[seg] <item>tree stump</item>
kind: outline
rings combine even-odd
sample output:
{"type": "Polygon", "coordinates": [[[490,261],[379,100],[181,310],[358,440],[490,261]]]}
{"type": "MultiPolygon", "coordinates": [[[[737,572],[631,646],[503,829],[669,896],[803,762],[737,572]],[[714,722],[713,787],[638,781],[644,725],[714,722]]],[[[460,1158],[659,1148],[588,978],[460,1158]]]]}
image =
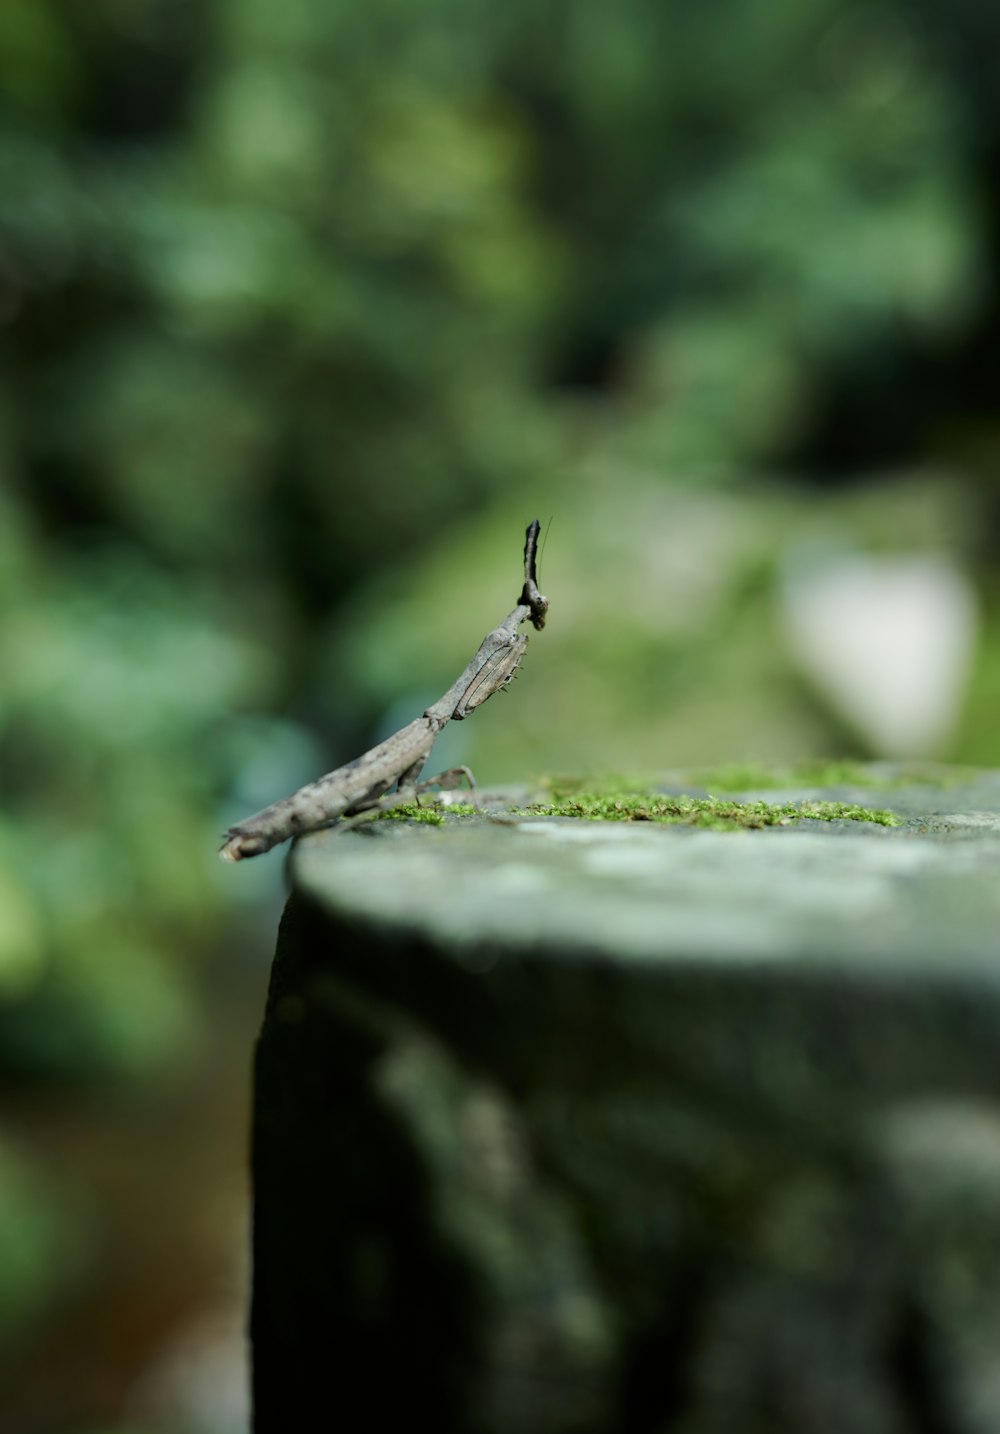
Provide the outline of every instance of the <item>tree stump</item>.
{"type": "Polygon", "coordinates": [[[253,1348],[256,1434],[302,1429],[402,1429],[415,1418],[440,1434],[919,1434],[1000,1430],[1000,774],[948,775],[909,785],[878,769],[881,789],[762,793],[777,800],[830,795],[900,812],[901,826],[809,822],[734,833],[643,823],[518,816],[503,808],[434,825],[381,820],[355,832],[318,832],[297,843],[255,1072],[253,1348]]]}

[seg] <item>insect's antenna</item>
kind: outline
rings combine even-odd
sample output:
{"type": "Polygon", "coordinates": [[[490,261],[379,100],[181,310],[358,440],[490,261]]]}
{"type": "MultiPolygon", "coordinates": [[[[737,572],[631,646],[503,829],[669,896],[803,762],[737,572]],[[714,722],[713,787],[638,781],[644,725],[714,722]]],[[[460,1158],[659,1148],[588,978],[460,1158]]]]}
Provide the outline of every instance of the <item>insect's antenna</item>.
{"type": "Polygon", "coordinates": [[[550,515],[542,536],[542,541],[537,560],[537,567],[536,580],[540,581],[540,577],[541,565],[547,540],[553,521],[553,515],[550,515]]]}

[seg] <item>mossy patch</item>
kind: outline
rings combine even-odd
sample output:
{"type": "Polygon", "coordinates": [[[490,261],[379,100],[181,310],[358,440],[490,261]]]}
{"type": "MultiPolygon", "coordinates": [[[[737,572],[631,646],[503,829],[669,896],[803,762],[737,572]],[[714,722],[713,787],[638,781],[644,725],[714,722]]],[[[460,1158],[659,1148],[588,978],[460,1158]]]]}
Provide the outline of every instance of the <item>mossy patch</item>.
{"type": "MultiPolygon", "coordinates": [[[[709,768],[697,768],[666,774],[662,784],[703,789],[711,794],[750,791],[847,787],[888,790],[924,785],[947,788],[961,785],[977,776],[976,769],[941,766],[931,763],[869,764],[851,759],[818,759],[787,765],[748,762],[726,764],[709,768]]],[[[609,796],[626,795],[651,788],[649,774],[623,773],[602,773],[582,777],[560,774],[543,778],[541,784],[555,802],[584,792],[609,796]]]]}
{"type": "Polygon", "coordinates": [[[589,799],[599,797],[626,797],[645,792],[652,793],[650,774],[604,772],[582,776],[563,774],[549,775],[539,778],[536,785],[548,795],[549,801],[556,804],[579,796],[589,799]]]}
{"type": "Polygon", "coordinates": [[[611,821],[640,821],[694,826],[716,830],[758,829],[769,826],[785,826],[804,819],[824,821],[846,820],[872,823],[888,827],[900,825],[902,820],[893,812],[836,801],[809,801],[798,803],[738,802],[722,797],[701,798],[640,792],[614,794],[582,792],[545,803],[537,803],[521,809],[525,814],[611,821]]]}
{"type": "Polygon", "coordinates": [[[471,816],[477,814],[478,809],[470,804],[464,803],[453,803],[445,807],[438,805],[424,805],[409,801],[390,808],[378,814],[377,820],[405,820],[438,826],[443,825],[449,815],[460,816],[471,816]]]}
{"type": "MultiPolygon", "coordinates": [[[[802,820],[866,822],[888,827],[901,825],[901,818],[893,812],[840,801],[822,800],[794,802],[738,801],[728,796],[700,797],[659,793],[633,779],[631,788],[624,777],[606,777],[601,784],[588,790],[571,778],[550,778],[546,783],[551,799],[513,808],[513,815],[568,817],[588,820],[649,822],[692,826],[715,830],[759,829],[770,826],[786,826],[802,820]]],[[[470,803],[439,804],[432,802],[405,802],[377,814],[376,820],[407,821],[442,827],[449,818],[481,816],[481,809],[470,803]]]]}

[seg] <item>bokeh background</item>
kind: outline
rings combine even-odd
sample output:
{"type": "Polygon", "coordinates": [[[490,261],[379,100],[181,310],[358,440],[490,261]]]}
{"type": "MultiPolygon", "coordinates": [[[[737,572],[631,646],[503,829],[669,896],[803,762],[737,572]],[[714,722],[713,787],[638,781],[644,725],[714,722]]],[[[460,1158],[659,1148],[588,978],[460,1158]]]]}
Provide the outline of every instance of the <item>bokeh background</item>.
{"type": "Polygon", "coordinates": [[[281,855],[225,870],[214,855],[224,825],[360,751],[440,694],[518,594],[524,525],[551,519],[540,582],[553,607],[512,695],[444,734],[440,765],[466,760],[489,782],[546,771],[653,770],[847,755],[1000,763],[1000,483],[1000,11],[981,0],[718,0],[700,7],[681,0],[507,0],[5,0],[0,9],[0,1378],[5,1428],[33,1434],[232,1434],[243,1428],[247,1074],[282,887],[281,855]]]}

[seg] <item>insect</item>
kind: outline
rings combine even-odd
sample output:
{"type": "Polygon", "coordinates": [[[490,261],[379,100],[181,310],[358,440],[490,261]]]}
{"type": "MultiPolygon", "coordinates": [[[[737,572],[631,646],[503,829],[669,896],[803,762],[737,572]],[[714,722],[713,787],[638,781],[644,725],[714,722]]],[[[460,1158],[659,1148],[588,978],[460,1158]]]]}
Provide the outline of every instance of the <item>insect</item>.
{"type": "Polygon", "coordinates": [[[432,785],[453,786],[463,775],[471,781],[469,770],[460,767],[418,785],[418,779],[437,736],[450,720],[464,720],[496,692],[505,690],[521,666],[529,638],[517,630],[528,619],[537,631],[544,627],[549,604],[537,587],[537,548],[540,526],[536,519],[527,527],[524,554],[524,583],[518,602],[504,620],[485,637],[472,660],[448,691],[415,720],[369,751],[228,829],[219,856],[233,862],[261,854],[296,835],[331,825],[341,819],[396,805],[432,785]]]}

